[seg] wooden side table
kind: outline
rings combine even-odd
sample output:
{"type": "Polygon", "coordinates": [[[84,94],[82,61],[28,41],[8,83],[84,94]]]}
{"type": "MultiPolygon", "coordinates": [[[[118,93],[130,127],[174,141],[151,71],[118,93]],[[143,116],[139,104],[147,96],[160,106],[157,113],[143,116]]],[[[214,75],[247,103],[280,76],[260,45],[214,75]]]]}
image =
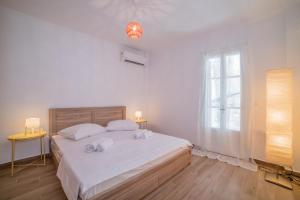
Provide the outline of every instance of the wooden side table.
{"type": "Polygon", "coordinates": [[[139,121],[135,121],[139,126],[140,129],[147,129],[147,120],[137,120],[139,121]]]}
{"type": "Polygon", "coordinates": [[[37,131],[39,132],[30,133],[26,133],[26,134],[23,132],[14,134],[7,137],[8,140],[11,141],[11,152],[12,150],[11,157],[11,174],[13,177],[14,173],[14,167],[16,166],[20,166],[39,165],[46,165],[45,151],[46,151],[45,139],[46,133],[45,131],[37,131]],[[33,140],[35,139],[40,139],[40,151],[41,151],[40,155],[41,161],[43,158],[43,163],[41,164],[33,164],[33,163],[21,165],[16,165],[14,164],[15,158],[15,145],[17,141],[33,140]]]}

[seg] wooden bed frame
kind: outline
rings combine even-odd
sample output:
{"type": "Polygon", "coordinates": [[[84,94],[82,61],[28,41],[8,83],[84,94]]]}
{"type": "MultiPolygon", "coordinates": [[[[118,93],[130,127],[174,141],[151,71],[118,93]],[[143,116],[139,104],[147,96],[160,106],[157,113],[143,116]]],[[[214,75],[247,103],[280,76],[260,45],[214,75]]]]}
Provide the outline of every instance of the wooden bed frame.
{"type": "MultiPolygon", "coordinates": [[[[191,148],[188,149],[183,149],[170,158],[139,174],[128,179],[121,184],[113,187],[108,190],[97,195],[89,199],[90,200],[116,199],[120,200],[127,199],[133,200],[142,198],[154,190],[183,169],[191,163],[191,148]]],[[[109,121],[121,119],[126,119],[126,106],[116,106],[114,107],[100,107],[78,108],[53,108],[49,110],[49,131],[50,137],[57,134],[58,131],[64,128],[81,123],[94,123],[106,126],[109,121]]],[[[58,165],[58,159],[52,152],[52,157],[57,167],[58,165]]]]}

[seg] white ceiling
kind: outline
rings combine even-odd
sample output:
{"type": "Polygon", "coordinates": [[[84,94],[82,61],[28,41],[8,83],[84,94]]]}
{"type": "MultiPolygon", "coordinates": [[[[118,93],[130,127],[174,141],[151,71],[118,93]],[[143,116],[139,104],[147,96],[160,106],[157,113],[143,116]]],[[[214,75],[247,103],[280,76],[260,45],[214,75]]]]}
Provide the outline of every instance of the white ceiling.
{"type": "Polygon", "coordinates": [[[84,32],[97,36],[114,40],[124,44],[128,44],[136,47],[148,49],[162,42],[185,36],[187,34],[204,31],[213,27],[228,23],[238,22],[248,20],[256,20],[261,18],[279,13],[300,2],[300,0],[0,0],[0,4],[36,17],[37,17],[84,32]],[[127,38],[125,33],[125,29],[127,22],[133,20],[137,20],[142,24],[144,31],[143,38],[137,41],[132,41],[127,38]]]}

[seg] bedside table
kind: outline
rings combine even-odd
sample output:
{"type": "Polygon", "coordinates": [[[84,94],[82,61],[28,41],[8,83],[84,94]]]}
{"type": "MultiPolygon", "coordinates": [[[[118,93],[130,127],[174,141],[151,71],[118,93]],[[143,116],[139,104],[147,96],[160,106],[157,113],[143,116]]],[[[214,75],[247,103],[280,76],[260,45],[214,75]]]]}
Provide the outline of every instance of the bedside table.
{"type": "Polygon", "coordinates": [[[12,152],[11,157],[11,174],[13,177],[14,173],[14,167],[16,166],[20,166],[39,165],[46,165],[45,150],[45,140],[46,132],[42,130],[41,131],[32,133],[26,133],[26,134],[23,132],[14,134],[7,137],[8,140],[11,141],[11,148],[12,152]],[[43,159],[43,164],[34,164],[16,165],[14,164],[15,156],[15,146],[17,141],[24,141],[29,140],[33,140],[36,139],[40,139],[40,148],[41,152],[40,154],[40,158],[43,159]]]}
{"type": "Polygon", "coordinates": [[[139,120],[135,121],[139,126],[140,129],[147,129],[147,120],[139,120]]]}

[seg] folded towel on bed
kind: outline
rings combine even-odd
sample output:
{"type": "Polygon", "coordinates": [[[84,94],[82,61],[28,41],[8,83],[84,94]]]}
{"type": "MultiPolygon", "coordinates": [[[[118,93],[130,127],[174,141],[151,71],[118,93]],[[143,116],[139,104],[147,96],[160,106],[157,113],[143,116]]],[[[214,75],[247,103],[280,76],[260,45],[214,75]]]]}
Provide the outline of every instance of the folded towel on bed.
{"type": "Polygon", "coordinates": [[[105,139],[101,141],[101,142],[97,144],[96,149],[96,151],[101,152],[105,151],[106,150],[111,146],[115,143],[114,142],[113,140],[108,138],[109,139],[105,139]]]}
{"type": "Polygon", "coordinates": [[[101,140],[93,142],[94,143],[86,144],[85,147],[85,152],[89,153],[94,152],[102,152],[106,150],[111,146],[112,146],[114,142],[113,141],[112,139],[108,138],[102,138],[101,140]]]}
{"type": "Polygon", "coordinates": [[[145,130],[140,130],[134,134],[135,139],[147,139],[153,135],[152,131],[144,129],[145,130]]]}
{"type": "Polygon", "coordinates": [[[88,153],[95,152],[97,147],[97,143],[93,143],[89,144],[86,144],[85,147],[85,152],[88,153]]]}

